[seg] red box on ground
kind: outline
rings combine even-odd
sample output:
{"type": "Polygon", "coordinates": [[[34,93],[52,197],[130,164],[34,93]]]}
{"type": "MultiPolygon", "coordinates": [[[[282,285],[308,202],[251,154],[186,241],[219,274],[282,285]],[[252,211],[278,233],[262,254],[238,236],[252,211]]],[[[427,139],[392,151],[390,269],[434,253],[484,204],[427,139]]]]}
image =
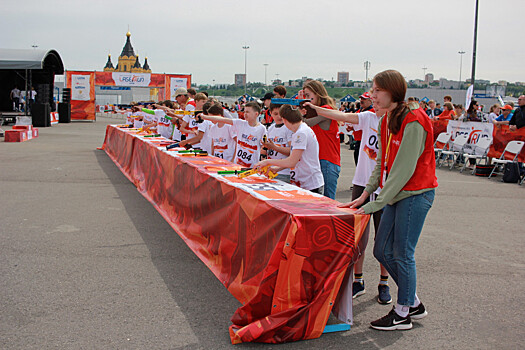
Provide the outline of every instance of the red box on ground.
{"type": "Polygon", "coordinates": [[[13,129],[5,131],[5,142],[23,142],[39,136],[38,129],[34,128],[31,126],[14,126],[13,129]]]}
{"type": "Polygon", "coordinates": [[[15,130],[9,130],[5,131],[5,142],[23,142],[28,140],[28,131],[26,130],[19,130],[13,129],[15,130]]]}

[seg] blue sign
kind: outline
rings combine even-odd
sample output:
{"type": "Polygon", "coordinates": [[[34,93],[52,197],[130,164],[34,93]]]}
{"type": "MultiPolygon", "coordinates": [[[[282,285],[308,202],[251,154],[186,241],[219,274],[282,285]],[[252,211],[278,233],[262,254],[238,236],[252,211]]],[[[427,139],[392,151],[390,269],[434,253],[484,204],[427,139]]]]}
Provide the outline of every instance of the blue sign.
{"type": "Polygon", "coordinates": [[[429,98],[425,96],[426,97],[424,97],[420,100],[427,103],[429,102],[429,98]]]}
{"type": "Polygon", "coordinates": [[[103,90],[123,90],[127,91],[132,89],[129,87],[110,86],[100,86],[100,89],[103,90]]]}

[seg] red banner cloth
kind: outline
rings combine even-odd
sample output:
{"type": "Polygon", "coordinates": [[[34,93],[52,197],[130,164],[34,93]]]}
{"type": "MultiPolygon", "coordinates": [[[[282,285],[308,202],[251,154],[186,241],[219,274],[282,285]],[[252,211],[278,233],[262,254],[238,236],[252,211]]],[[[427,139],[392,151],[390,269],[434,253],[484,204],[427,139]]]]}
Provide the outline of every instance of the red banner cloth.
{"type": "MultiPolygon", "coordinates": [[[[514,140],[521,141],[525,141],[525,128],[522,128],[515,131],[510,131],[508,125],[503,125],[500,127],[495,127],[493,134],[493,142],[489,151],[488,156],[494,158],[499,158],[503,152],[506,146],[509,142],[514,140]]],[[[525,146],[518,157],[518,162],[525,162],[525,146]]],[[[515,156],[507,153],[505,156],[505,159],[512,160],[515,156]]]]}
{"type": "Polygon", "coordinates": [[[357,245],[369,220],[369,215],[353,215],[354,210],[337,207],[338,202],[265,178],[252,178],[222,177],[208,170],[219,166],[232,167],[232,163],[213,157],[183,157],[157,147],[161,141],[137,137],[134,131],[108,126],[103,147],[108,155],[154,206],[194,252],[226,287],[233,296],[243,304],[233,315],[230,335],[232,343],[251,342],[277,343],[316,338],[322,334],[347,269],[357,257],[357,245]]]}

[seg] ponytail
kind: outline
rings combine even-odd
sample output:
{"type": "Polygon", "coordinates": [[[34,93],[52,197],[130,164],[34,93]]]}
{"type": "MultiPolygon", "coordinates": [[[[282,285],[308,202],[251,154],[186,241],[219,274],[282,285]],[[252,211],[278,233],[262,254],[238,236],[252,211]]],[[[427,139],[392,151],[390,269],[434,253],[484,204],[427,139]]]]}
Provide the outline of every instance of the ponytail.
{"type": "Polygon", "coordinates": [[[391,111],[388,115],[388,127],[389,131],[393,134],[397,134],[400,131],[403,120],[403,116],[405,115],[408,110],[408,105],[404,102],[400,102],[395,109],[391,111]]]}

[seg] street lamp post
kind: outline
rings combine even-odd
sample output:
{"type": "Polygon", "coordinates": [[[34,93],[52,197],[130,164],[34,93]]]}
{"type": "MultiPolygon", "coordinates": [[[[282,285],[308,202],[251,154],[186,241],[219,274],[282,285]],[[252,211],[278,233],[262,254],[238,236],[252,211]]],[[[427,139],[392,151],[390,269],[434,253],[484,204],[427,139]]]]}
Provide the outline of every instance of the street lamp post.
{"type": "Polygon", "coordinates": [[[266,63],[262,65],[266,66],[265,67],[265,87],[267,87],[267,66],[270,64],[266,63]]]}
{"type": "Polygon", "coordinates": [[[471,83],[474,87],[475,84],[475,78],[476,58],[477,37],[478,17],[478,10],[479,0],[476,0],[475,10],[474,29],[473,51],[472,60],[471,82],[471,83]]]}
{"type": "Polygon", "coordinates": [[[214,96],[215,81],[215,79],[211,80],[213,81],[212,92],[212,96],[214,96]]]}
{"type": "Polygon", "coordinates": [[[245,50],[245,64],[244,81],[245,79],[244,84],[245,95],[247,92],[247,51],[249,48],[250,47],[246,45],[241,48],[244,50],[245,50]]]}
{"type": "Polygon", "coordinates": [[[464,51],[458,51],[458,54],[460,54],[460,69],[459,78],[458,89],[462,88],[461,87],[462,71],[462,58],[463,54],[467,53],[464,51]]]}
{"type": "Polygon", "coordinates": [[[371,65],[370,61],[365,61],[364,64],[364,68],[366,72],[365,82],[366,86],[367,88],[368,86],[368,73],[370,69],[370,65],[371,65]]]}

